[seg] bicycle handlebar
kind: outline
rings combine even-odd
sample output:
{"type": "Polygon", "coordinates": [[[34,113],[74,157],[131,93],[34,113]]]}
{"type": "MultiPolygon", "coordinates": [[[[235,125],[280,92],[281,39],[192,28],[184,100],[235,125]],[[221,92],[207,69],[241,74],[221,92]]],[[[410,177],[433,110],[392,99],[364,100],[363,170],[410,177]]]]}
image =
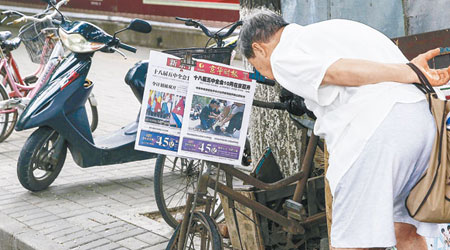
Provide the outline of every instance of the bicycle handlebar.
{"type": "Polygon", "coordinates": [[[270,86],[275,86],[276,82],[273,80],[267,78],[262,75],[254,68],[253,69],[254,72],[249,74],[249,78],[252,79],[256,80],[256,82],[262,84],[270,86]]]}
{"type": "MultiPolygon", "coordinates": [[[[21,17],[9,23],[8,24],[8,25],[13,24],[17,24],[21,22],[33,21],[34,22],[41,22],[48,21],[46,20],[52,21],[54,17],[59,13],[57,12],[59,11],[55,10],[50,14],[48,14],[40,18],[38,18],[34,16],[27,16],[22,13],[15,11],[9,11],[11,12],[10,16],[13,14],[21,16],[21,17]]],[[[68,3],[70,1],[68,0],[62,0],[56,4],[55,7],[55,8],[59,10],[60,7],[64,4],[68,3]]],[[[5,12],[9,12],[8,11],[4,11],[2,14],[5,12]]]]}
{"type": "Polygon", "coordinates": [[[287,110],[288,106],[288,103],[282,102],[284,103],[278,102],[268,102],[257,100],[253,100],[253,106],[264,108],[279,110],[287,110]]]}
{"type": "Polygon", "coordinates": [[[243,23],[243,21],[238,21],[234,23],[229,29],[226,33],[218,34],[216,35],[221,38],[222,38],[222,39],[230,36],[239,25],[240,27],[243,23]]]}
{"type": "Polygon", "coordinates": [[[175,19],[181,21],[185,22],[185,25],[188,26],[193,26],[197,28],[200,24],[198,22],[191,19],[182,18],[180,17],[175,17],[175,19]]]}
{"type": "Polygon", "coordinates": [[[174,19],[184,22],[186,26],[192,26],[196,28],[200,27],[204,34],[209,37],[212,38],[219,39],[223,39],[229,37],[234,31],[237,27],[242,25],[243,23],[242,21],[238,21],[233,24],[228,30],[227,32],[221,32],[223,33],[216,32],[212,32],[205,26],[201,23],[201,22],[190,19],[177,17],[174,19]]]}

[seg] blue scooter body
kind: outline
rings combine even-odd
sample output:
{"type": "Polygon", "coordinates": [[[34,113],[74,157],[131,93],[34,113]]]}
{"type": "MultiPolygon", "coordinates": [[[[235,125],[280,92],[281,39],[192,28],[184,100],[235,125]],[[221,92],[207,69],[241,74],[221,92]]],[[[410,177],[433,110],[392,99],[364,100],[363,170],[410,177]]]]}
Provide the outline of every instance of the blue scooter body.
{"type": "Polygon", "coordinates": [[[79,166],[84,168],[94,166],[115,164],[146,159],[155,158],[156,154],[134,150],[137,127],[137,120],[112,134],[94,141],[89,125],[87,114],[85,108],[85,104],[94,84],[86,80],[87,75],[91,66],[91,60],[93,53],[87,54],[71,53],[60,65],[51,78],[41,89],[21,115],[16,125],[18,131],[32,128],[45,126],[50,127],[60,134],[67,143],[68,147],[72,154],[74,160],[79,166]]]}

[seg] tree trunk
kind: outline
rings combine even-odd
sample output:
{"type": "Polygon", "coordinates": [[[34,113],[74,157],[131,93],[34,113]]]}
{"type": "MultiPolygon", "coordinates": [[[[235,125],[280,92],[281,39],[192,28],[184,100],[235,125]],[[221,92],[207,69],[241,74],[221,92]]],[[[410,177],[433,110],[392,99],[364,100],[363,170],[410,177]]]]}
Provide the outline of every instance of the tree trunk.
{"type": "MultiPolygon", "coordinates": [[[[271,147],[283,173],[287,176],[295,173],[300,167],[302,157],[304,154],[306,143],[302,143],[302,135],[306,133],[295,127],[290,120],[287,112],[283,111],[277,111],[266,109],[253,107],[249,129],[251,141],[252,156],[254,160],[255,165],[267,147],[271,147]]],[[[280,0],[271,1],[269,0],[240,0],[240,10],[241,18],[248,14],[251,9],[261,7],[265,7],[279,13],[281,12],[280,0]]],[[[280,88],[278,84],[276,87],[265,86],[258,83],[255,94],[255,99],[267,101],[278,101],[280,88]]],[[[251,65],[246,62],[246,67],[250,69],[251,65]]]]}
{"type": "Polygon", "coordinates": [[[265,7],[277,12],[281,13],[281,7],[280,0],[240,0],[240,6],[241,10],[244,9],[245,9],[249,10],[254,8],[265,7]]]}

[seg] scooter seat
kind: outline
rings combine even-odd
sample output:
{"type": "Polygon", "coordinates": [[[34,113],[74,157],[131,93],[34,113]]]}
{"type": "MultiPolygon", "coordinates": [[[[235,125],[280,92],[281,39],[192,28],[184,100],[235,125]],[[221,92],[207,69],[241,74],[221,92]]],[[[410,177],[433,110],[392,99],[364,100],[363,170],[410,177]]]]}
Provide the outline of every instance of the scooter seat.
{"type": "Polygon", "coordinates": [[[9,31],[1,31],[0,34],[0,42],[2,42],[6,40],[11,37],[12,33],[9,31]]]}
{"type": "Polygon", "coordinates": [[[16,49],[20,46],[21,42],[21,39],[18,37],[12,39],[4,41],[1,44],[1,48],[6,51],[12,51],[16,49]]]}
{"type": "Polygon", "coordinates": [[[140,61],[135,64],[127,73],[125,77],[125,82],[129,85],[139,102],[142,103],[147,73],[148,67],[148,60],[143,60],[145,61],[140,61]]]}

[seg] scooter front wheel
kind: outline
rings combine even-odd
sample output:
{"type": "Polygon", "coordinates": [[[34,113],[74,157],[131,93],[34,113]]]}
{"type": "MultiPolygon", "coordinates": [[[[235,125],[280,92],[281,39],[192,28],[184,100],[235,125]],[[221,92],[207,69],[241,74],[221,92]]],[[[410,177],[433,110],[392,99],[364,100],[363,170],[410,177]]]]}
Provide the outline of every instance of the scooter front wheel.
{"type": "Polygon", "coordinates": [[[45,189],[53,183],[53,182],[59,174],[65,161],[67,151],[67,147],[66,143],[56,131],[48,127],[41,127],[33,132],[24,145],[20,153],[18,161],[17,170],[18,178],[23,187],[31,191],[40,191],[45,189]]]}

